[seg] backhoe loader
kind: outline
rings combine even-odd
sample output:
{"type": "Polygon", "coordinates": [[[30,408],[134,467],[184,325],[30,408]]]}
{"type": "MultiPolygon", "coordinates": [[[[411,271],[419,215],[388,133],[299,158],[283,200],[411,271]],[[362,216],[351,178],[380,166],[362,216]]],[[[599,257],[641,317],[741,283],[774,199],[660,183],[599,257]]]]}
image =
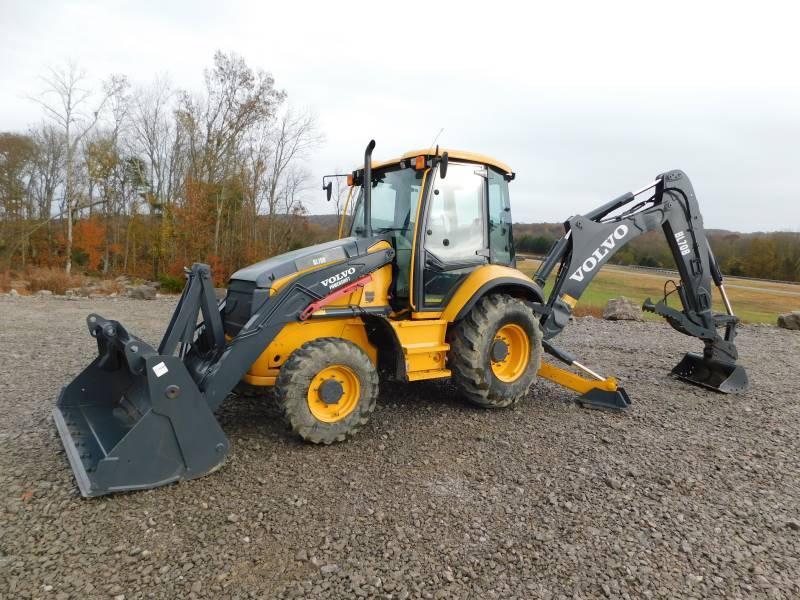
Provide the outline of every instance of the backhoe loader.
{"type": "MultiPolygon", "coordinates": [[[[591,280],[616,251],[641,233],[660,228],[665,234],[681,279],[674,287],[681,308],[668,307],[667,298],[644,301],[643,309],[662,316],[679,332],[703,340],[702,353],[688,353],[672,371],[675,377],[724,393],[746,390],[748,377],[737,361],[735,338],[737,323],[706,235],[690,179],[679,170],[662,173],[645,186],[564,223],[565,232],[548,253],[531,280],[516,268],[508,187],[515,175],[510,167],[492,158],[467,152],[425,149],[383,162],[372,162],[373,140],[366,148],[363,166],[347,175],[354,206],[350,217],[342,217],[339,239],[267,259],[232,274],[224,300],[216,300],[209,266],[195,263],[187,272],[187,284],[158,348],[129,333],[121,323],[89,314],[87,325],[98,346],[98,357],[61,392],[53,415],[81,493],[86,497],[149,488],[205,475],[222,466],[230,446],[213,413],[235,389],[272,389],[290,427],[301,439],[321,445],[344,440],[364,426],[374,409],[380,382],[407,382],[449,378],[466,401],[483,408],[509,407],[525,395],[538,375],[577,392],[583,406],[624,411],[631,400],[613,377],[604,377],[553,343],[591,280]],[[717,286],[727,312],[712,312],[712,282],[717,286]],[[544,294],[545,281],[556,272],[551,292],[544,294]]],[[[322,180],[330,198],[332,180],[322,180]]]]}

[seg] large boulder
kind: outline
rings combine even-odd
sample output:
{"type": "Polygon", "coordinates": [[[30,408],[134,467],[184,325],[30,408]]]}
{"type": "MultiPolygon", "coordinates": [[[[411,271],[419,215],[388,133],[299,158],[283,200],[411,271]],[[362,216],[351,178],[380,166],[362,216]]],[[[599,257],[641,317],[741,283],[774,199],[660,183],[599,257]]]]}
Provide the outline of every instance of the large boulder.
{"type": "Polygon", "coordinates": [[[800,331],[800,311],[794,311],[786,314],[779,315],[777,319],[777,323],[778,327],[791,330],[796,330],[800,331]]]}
{"type": "Polygon", "coordinates": [[[642,312],[641,308],[622,295],[621,297],[610,299],[607,304],[603,312],[603,318],[607,320],[620,320],[643,321],[642,312]]]}
{"type": "Polygon", "coordinates": [[[130,298],[145,300],[154,300],[156,297],[156,289],[148,285],[138,285],[127,287],[125,291],[125,295],[130,298]]]}

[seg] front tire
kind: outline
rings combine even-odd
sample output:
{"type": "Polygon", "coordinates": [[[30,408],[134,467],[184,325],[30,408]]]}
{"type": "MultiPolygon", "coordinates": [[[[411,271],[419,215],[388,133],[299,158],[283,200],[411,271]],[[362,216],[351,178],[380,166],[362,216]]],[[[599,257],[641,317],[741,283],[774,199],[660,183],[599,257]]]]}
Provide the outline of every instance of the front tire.
{"type": "Polygon", "coordinates": [[[534,380],[541,364],[542,350],[542,333],[536,316],[522,300],[503,294],[493,294],[483,297],[456,326],[451,337],[451,345],[449,365],[453,375],[453,381],[469,403],[485,408],[502,408],[511,406],[526,394],[534,380]]]}
{"type": "Polygon", "coordinates": [[[353,435],[367,423],[374,409],[378,392],[378,376],[375,366],[363,350],[351,342],[338,338],[323,338],[306,343],[295,351],[281,368],[276,384],[279,404],[292,431],[308,442],[326,445],[344,440],[353,435]]]}

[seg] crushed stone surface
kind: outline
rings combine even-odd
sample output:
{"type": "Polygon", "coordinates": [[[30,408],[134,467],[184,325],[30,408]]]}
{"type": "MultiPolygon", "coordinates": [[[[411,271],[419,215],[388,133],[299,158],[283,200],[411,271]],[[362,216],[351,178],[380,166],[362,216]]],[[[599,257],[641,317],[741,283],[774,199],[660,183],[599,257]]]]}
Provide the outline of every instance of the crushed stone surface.
{"type": "Polygon", "coordinates": [[[447,383],[384,384],[373,419],[353,440],[329,447],[308,446],[290,436],[270,398],[228,398],[218,417],[232,445],[225,467],[207,477],[154,490],[90,499],[80,498],[50,414],[59,390],[95,357],[96,347],[84,324],[89,312],[120,320],[129,330],[156,345],[177,300],[17,298],[0,298],[0,598],[476,598],[800,598],[800,333],[766,326],[744,326],[737,341],[753,387],[745,395],[725,396],[674,380],[667,374],[687,350],[700,351],[700,343],[658,323],[610,322],[585,317],[572,322],[556,342],[588,366],[620,379],[634,402],[626,415],[580,409],[570,391],[539,381],[520,405],[510,410],[486,411],[467,406],[447,383]]]}

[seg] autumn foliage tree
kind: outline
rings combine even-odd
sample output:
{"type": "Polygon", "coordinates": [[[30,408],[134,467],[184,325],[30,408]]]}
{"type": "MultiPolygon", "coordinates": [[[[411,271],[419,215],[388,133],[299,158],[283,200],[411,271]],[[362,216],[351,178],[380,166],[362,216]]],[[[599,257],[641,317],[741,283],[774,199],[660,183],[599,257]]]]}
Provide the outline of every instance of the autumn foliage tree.
{"type": "Polygon", "coordinates": [[[85,72],[73,63],[47,71],[44,96],[36,98],[49,122],[32,129],[30,134],[0,133],[0,268],[22,267],[27,263],[68,268],[74,264],[84,271],[103,274],[125,273],[148,278],[181,274],[184,266],[196,261],[213,263],[221,280],[243,264],[287,250],[303,232],[308,173],[302,163],[321,139],[312,115],[288,108],[285,94],[266,71],[251,68],[237,55],[217,52],[204,75],[202,91],[177,90],[163,77],[148,85],[131,88],[124,77],[115,76],[93,91],[85,72]]]}

